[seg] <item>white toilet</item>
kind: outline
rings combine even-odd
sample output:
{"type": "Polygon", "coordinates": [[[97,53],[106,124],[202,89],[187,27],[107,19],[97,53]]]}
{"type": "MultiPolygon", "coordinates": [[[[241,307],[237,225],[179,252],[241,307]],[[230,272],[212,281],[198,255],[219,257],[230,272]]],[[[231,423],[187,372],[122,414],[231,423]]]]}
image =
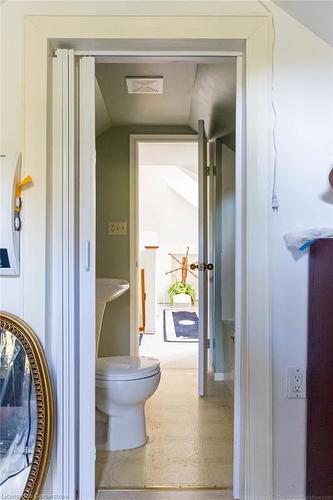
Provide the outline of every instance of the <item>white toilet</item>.
{"type": "MultiPolygon", "coordinates": [[[[147,440],[144,409],[146,400],[151,397],[158,387],[161,375],[159,361],[155,358],[123,356],[98,358],[96,362],[96,406],[98,410],[108,416],[107,437],[105,444],[97,446],[99,449],[112,450],[124,450],[139,447],[145,444],[147,440]]],[[[97,295],[96,320],[96,342],[98,346],[102,322],[106,303],[124,293],[128,288],[128,283],[117,280],[97,280],[96,291],[97,295]],[[118,287],[122,287],[121,292],[118,287]]]]}

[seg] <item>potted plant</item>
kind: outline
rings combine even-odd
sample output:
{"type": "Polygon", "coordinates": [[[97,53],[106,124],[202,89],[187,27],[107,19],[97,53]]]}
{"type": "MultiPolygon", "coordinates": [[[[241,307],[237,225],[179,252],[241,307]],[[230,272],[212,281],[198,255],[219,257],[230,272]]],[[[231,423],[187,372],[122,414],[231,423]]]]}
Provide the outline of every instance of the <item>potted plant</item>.
{"type": "MultiPolygon", "coordinates": [[[[192,304],[193,305],[196,297],[195,295],[195,291],[192,285],[188,283],[178,280],[176,280],[170,287],[168,291],[170,299],[170,302],[173,306],[174,302],[174,299],[176,295],[184,295],[189,296],[192,304]]],[[[178,297],[181,303],[182,302],[187,302],[185,297],[178,297]]]]}
{"type": "Polygon", "coordinates": [[[196,297],[195,290],[191,284],[187,283],[187,278],[188,272],[198,279],[198,277],[190,268],[188,260],[189,252],[189,247],[187,247],[186,255],[180,260],[173,254],[169,253],[170,256],[179,264],[181,264],[181,267],[164,273],[167,275],[176,272],[181,271],[181,280],[177,280],[173,283],[171,285],[168,290],[171,305],[174,305],[178,307],[187,307],[194,304],[196,297]]]}

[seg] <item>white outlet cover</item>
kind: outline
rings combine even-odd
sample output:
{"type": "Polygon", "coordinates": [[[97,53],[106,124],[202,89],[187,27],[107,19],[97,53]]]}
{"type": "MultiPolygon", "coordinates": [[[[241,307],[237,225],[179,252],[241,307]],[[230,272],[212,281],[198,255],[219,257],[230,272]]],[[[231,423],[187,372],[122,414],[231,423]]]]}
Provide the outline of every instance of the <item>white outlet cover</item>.
{"type": "Polygon", "coordinates": [[[291,367],[288,369],[287,386],[288,384],[287,391],[287,397],[290,399],[302,399],[306,398],[306,378],[305,373],[306,373],[305,369],[298,367],[291,367]]]}

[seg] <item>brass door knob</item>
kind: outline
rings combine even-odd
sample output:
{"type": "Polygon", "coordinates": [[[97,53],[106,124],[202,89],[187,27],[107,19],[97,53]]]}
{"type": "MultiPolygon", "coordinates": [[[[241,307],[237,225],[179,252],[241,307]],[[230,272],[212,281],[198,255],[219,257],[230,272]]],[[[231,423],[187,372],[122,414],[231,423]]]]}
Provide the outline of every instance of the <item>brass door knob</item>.
{"type": "Polygon", "coordinates": [[[210,263],[211,264],[201,264],[199,263],[197,264],[194,263],[190,265],[190,269],[192,270],[196,270],[196,269],[200,271],[208,270],[210,271],[214,269],[214,265],[210,263]]]}

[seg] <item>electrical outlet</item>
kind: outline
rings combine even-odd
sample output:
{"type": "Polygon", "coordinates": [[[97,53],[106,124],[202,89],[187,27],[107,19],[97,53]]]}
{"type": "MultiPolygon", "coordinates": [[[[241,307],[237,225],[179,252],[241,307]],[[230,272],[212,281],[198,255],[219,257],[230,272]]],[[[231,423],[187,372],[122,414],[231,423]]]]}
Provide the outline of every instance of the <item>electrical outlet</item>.
{"type": "Polygon", "coordinates": [[[287,394],[288,398],[295,399],[301,399],[306,397],[306,389],[305,371],[301,368],[288,368],[288,374],[287,381],[288,385],[287,394]]]}
{"type": "Polygon", "coordinates": [[[109,222],[109,235],[126,235],[127,233],[127,222],[109,222]]]}

